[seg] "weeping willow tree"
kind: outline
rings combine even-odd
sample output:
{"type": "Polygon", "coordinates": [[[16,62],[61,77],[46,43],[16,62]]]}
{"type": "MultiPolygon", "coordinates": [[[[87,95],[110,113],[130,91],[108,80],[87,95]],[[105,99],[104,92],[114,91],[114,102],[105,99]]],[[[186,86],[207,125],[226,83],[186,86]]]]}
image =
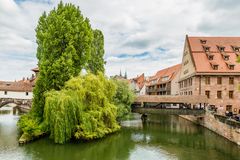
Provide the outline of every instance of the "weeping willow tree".
{"type": "Polygon", "coordinates": [[[61,91],[56,91],[54,90],[46,93],[46,101],[44,111],[44,118],[47,129],[50,133],[50,137],[54,139],[55,143],[64,143],[74,137],[75,139],[88,140],[100,138],[108,134],[116,131],[120,128],[116,120],[117,112],[117,107],[113,104],[113,99],[115,95],[116,86],[113,82],[107,79],[101,74],[96,75],[88,74],[84,76],[80,76],[70,79],[66,84],[61,91]]]}

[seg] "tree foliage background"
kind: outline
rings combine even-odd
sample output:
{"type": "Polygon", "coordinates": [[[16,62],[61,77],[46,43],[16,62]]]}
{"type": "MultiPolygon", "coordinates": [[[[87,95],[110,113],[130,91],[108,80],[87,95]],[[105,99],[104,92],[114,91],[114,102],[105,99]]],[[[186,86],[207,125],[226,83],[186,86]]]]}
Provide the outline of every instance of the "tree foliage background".
{"type": "Polygon", "coordinates": [[[117,88],[116,91],[114,98],[114,103],[117,107],[117,118],[119,119],[123,118],[123,116],[128,114],[131,110],[131,104],[133,103],[135,96],[135,95],[132,89],[126,80],[116,79],[112,79],[112,80],[116,85],[117,88]]]}

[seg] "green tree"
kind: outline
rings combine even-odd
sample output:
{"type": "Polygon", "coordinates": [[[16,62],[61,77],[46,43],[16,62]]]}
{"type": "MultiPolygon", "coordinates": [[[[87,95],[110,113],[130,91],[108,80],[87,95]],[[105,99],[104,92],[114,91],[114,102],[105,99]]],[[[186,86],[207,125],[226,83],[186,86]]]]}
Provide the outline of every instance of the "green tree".
{"type": "Polygon", "coordinates": [[[37,45],[38,43],[37,53],[38,63],[40,71],[39,76],[34,89],[33,111],[37,116],[41,118],[43,114],[43,110],[45,101],[44,92],[51,90],[51,89],[60,90],[66,81],[70,79],[70,77],[78,75],[82,69],[86,66],[89,59],[91,55],[91,45],[93,41],[93,33],[88,19],[83,17],[83,16],[78,8],[71,4],[63,4],[61,1],[57,8],[52,10],[48,15],[45,13],[40,17],[38,25],[36,29],[37,45]]]}
{"type": "MultiPolygon", "coordinates": [[[[19,125],[22,131],[32,131],[28,133],[34,135],[34,131],[38,132],[42,129],[43,130],[44,126],[40,125],[43,121],[44,108],[45,104],[45,93],[51,90],[61,90],[65,83],[67,81],[72,77],[78,76],[83,68],[88,68],[91,58],[96,58],[94,55],[98,55],[98,57],[103,57],[104,53],[103,46],[104,41],[101,31],[97,30],[92,30],[88,19],[83,17],[79,8],[71,4],[64,4],[60,2],[57,8],[52,10],[49,14],[44,13],[39,19],[38,25],[36,29],[36,37],[38,46],[37,51],[38,64],[40,72],[37,79],[33,92],[34,93],[32,107],[30,114],[24,116],[19,120],[19,125]]],[[[97,57],[98,63],[100,63],[90,69],[95,73],[99,70],[104,72],[103,63],[103,59],[97,57]]]]}
{"type": "Polygon", "coordinates": [[[131,110],[131,104],[133,103],[135,96],[133,91],[127,81],[125,80],[112,79],[116,85],[117,86],[116,93],[114,97],[114,102],[117,107],[117,118],[120,119],[125,115],[129,113],[131,110]]]}
{"type": "Polygon", "coordinates": [[[94,39],[92,45],[91,59],[89,60],[88,64],[88,68],[91,72],[95,74],[100,71],[100,72],[104,73],[105,69],[104,68],[105,61],[104,60],[104,37],[101,31],[96,29],[96,30],[93,31],[94,35],[94,39]]]}
{"type": "Polygon", "coordinates": [[[50,137],[54,139],[55,143],[64,143],[74,137],[75,139],[89,140],[97,138],[101,138],[107,134],[117,131],[120,127],[116,120],[117,113],[117,109],[113,102],[116,87],[114,83],[103,76],[103,74],[94,75],[92,74],[88,74],[84,76],[80,76],[70,79],[62,89],[61,91],[56,91],[52,90],[46,94],[46,104],[44,110],[44,115],[45,123],[50,133],[50,137]]]}

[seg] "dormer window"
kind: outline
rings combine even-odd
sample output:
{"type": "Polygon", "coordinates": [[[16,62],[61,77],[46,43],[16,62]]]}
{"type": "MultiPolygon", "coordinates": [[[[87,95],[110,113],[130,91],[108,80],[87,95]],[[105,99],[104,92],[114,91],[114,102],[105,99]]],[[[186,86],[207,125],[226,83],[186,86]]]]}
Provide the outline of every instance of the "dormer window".
{"type": "Polygon", "coordinates": [[[217,46],[220,52],[224,52],[225,47],[223,46],[217,46]]]}
{"type": "Polygon", "coordinates": [[[209,60],[213,60],[214,55],[209,55],[208,58],[209,60]]]}
{"type": "Polygon", "coordinates": [[[236,46],[232,46],[232,48],[235,52],[239,52],[240,51],[240,47],[236,46]]]}
{"type": "Polygon", "coordinates": [[[220,66],[218,64],[214,62],[210,62],[211,66],[213,69],[214,70],[218,70],[218,66],[220,66]]]}
{"type": "Polygon", "coordinates": [[[225,61],[229,60],[229,55],[224,55],[223,57],[225,61]]]}
{"type": "Polygon", "coordinates": [[[229,60],[229,55],[224,52],[221,52],[222,56],[225,61],[229,60]]]}
{"type": "Polygon", "coordinates": [[[206,44],[206,41],[208,40],[205,40],[201,39],[200,42],[202,44],[206,44]]]}
{"type": "Polygon", "coordinates": [[[213,70],[218,70],[218,65],[213,65],[212,68],[213,66],[213,70]]]}
{"type": "Polygon", "coordinates": [[[210,47],[208,46],[203,46],[203,48],[205,52],[209,52],[210,51],[210,47]]]}
{"type": "Polygon", "coordinates": [[[230,70],[234,70],[234,68],[235,64],[231,62],[226,62],[227,65],[230,70]]]}
{"type": "Polygon", "coordinates": [[[214,56],[213,54],[207,54],[208,60],[213,60],[214,56]]]}

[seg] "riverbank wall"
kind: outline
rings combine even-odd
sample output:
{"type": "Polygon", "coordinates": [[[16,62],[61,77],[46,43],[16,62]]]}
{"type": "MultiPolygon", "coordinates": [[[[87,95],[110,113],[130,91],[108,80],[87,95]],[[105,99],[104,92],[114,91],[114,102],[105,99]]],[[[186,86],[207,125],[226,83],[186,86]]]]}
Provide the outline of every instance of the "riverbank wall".
{"type": "Polygon", "coordinates": [[[227,118],[227,117],[209,112],[208,110],[205,114],[205,115],[200,116],[184,115],[179,116],[181,117],[188,120],[192,122],[200,125],[214,132],[239,145],[240,145],[240,123],[236,121],[227,118]]]}

